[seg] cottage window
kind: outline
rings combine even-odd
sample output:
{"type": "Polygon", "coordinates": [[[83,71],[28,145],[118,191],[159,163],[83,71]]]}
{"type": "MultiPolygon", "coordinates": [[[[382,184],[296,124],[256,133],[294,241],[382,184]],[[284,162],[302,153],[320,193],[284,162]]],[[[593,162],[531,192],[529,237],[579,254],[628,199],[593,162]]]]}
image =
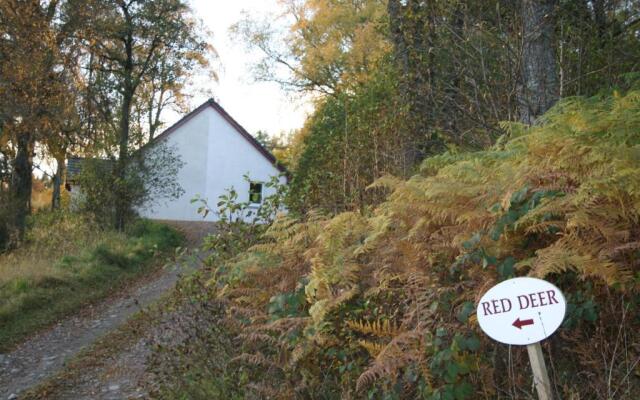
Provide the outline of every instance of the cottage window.
{"type": "Polygon", "coordinates": [[[262,202],[262,183],[255,182],[251,182],[250,184],[249,193],[249,197],[250,203],[258,204],[262,202]]]}

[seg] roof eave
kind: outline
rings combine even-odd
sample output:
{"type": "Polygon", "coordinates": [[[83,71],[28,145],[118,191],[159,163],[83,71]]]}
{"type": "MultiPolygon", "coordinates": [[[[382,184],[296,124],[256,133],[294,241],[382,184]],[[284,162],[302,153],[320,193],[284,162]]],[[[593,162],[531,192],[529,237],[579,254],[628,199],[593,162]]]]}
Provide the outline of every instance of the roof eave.
{"type": "Polygon", "coordinates": [[[287,169],[277,160],[275,156],[260,143],[225,110],[214,99],[210,99],[189,113],[173,125],[154,138],[137,151],[143,151],[150,146],[164,139],[179,128],[208,107],[213,108],[220,115],[264,157],[283,174],[288,174],[287,169]]]}

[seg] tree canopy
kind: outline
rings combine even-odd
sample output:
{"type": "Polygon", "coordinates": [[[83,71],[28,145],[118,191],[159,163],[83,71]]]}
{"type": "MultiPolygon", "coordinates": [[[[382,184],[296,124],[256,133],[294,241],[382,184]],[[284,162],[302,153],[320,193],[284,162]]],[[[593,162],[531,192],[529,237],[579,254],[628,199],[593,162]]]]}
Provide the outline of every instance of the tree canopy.
{"type": "MultiPolygon", "coordinates": [[[[210,69],[209,61],[215,54],[199,22],[192,14],[186,2],[178,0],[126,1],[91,0],[87,1],[65,0],[37,1],[1,0],[0,5],[0,155],[9,175],[2,189],[12,207],[15,218],[1,224],[9,226],[21,237],[30,210],[31,182],[35,158],[58,165],[53,177],[54,185],[52,207],[60,206],[60,187],[64,174],[65,159],[71,154],[113,159],[117,166],[113,171],[123,182],[130,155],[155,136],[163,124],[165,111],[172,107],[184,109],[188,103],[187,89],[190,79],[197,71],[210,69]]],[[[116,224],[121,229],[132,205],[118,200],[116,224]]],[[[111,189],[121,192],[117,199],[127,199],[126,189],[116,184],[111,189]]]]}
{"type": "Polygon", "coordinates": [[[505,132],[501,122],[526,120],[531,124],[559,98],[580,95],[590,96],[616,88],[629,88],[638,71],[635,56],[638,52],[637,28],[638,4],[615,1],[526,1],[521,3],[500,1],[375,1],[292,0],[283,2],[280,17],[290,29],[279,31],[267,20],[248,16],[236,25],[235,32],[251,46],[263,53],[264,58],[256,67],[256,78],[275,81],[302,95],[310,93],[316,106],[314,114],[296,135],[293,161],[292,202],[306,209],[317,207],[331,211],[359,208],[376,203],[380,196],[363,194],[374,180],[388,173],[408,177],[425,157],[443,152],[486,148],[505,132]],[[319,146],[328,150],[319,154],[319,146]],[[318,178],[327,185],[318,185],[318,178]]]}

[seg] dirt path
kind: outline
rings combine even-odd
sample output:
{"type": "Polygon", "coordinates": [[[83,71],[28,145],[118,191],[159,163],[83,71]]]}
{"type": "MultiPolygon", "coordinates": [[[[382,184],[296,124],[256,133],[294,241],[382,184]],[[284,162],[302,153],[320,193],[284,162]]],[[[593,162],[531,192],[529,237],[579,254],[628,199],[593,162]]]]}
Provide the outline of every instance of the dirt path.
{"type": "Polygon", "coordinates": [[[153,390],[158,383],[157,378],[149,369],[154,351],[156,345],[170,346],[188,339],[184,331],[175,327],[183,325],[175,324],[184,318],[192,321],[196,319],[193,313],[201,310],[182,306],[166,308],[168,304],[161,300],[158,307],[152,307],[146,311],[137,315],[115,331],[108,333],[70,362],[62,371],[35,389],[24,393],[24,400],[115,400],[149,398],[148,390],[153,390]]]}
{"type": "MultiPolygon", "coordinates": [[[[123,325],[132,315],[158,299],[175,285],[181,270],[177,268],[170,268],[159,272],[148,280],[129,290],[121,296],[85,310],[80,315],[64,320],[51,329],[28,340],[10,353],[0,355],[0,400],[20,398],[20,393],[45,381],[63,369],[66,361],[74,357],[84,348],[92,344],[101,337],[123,325]]],[[[111,384],[107,382],[101,388],[101,383],[96,381],[87,398],[97,398],[96,393],[106,394],[102,398],[121,399],[122,384],[111,384]]],[[[121,355],[126,358],[127,352],[121,355]]]]}

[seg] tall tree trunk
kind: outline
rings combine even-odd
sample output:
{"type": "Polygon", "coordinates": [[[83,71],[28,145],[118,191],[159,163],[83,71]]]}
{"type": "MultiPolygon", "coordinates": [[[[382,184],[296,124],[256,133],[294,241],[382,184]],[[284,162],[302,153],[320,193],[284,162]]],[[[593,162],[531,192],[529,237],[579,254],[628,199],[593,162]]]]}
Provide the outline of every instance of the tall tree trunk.
{"type": "Polygon", "coordinates": [[[523,30],[522,91],[520,97],[520,113],[521,121],[527,124],[534,124],[536,119],[554,105],[558,99],[559,83],[557,71],[554,36],[556,0],[522,0],[521,14],[523,23],[523,30]]]}
{"type": "MultiPolygon", "coordinates": [[[[125,51],[126,57],[124,65],[124,76],[122,92],[122,99],[119,132],[119,154],[116,166],[115,172],[118,179],[117,182],[115,206],[115,228],[120,231],[124,230],[130,205],[128,201],[126,179],[126,168],[129,154],[129,141],[131,109],[135,92],[134,77],[133,79],[134,72],[133,35],[130,30],[125,41],[125,51]]],[[[129,18],[128,12],[125,8],[125,15],[129,18]]]]}
{"type": "Polygon", "coordinates": [[[405,109],[410,115],[407,135],[411,140],[404,152],[406,161],[410,166],[414,165],[428,154],[436,152],[442,149],[442,143],[436,138],[430,135],[432,121],[430,117],[433,109],[432,96],[432,83],[434,79],[432,46],[434,45],[434,17],[430,5],[418,0],[409,0],[405,2],[398,0],[388,0],[387,9],[389,20],[389,29],[394,47],[394,56],[400,75],[400,90],[405,109]]]}
{"type": "Polygon", "coordinates": [[[606,5],[606,0],[594,0],[592,5],[593,9],[595,23],[598,30],[599,37],[602,38],[605,34],[607,26],[606,5]]]}
{"type": "Polygon", "coordinates": [[[129,205],[127,200],[126,175],[126,169],[129,152],[129,141],[130,119],[131,107],[133,94],[125,88],[121,110],[119,146],[119,156],[117,161],[115,173],[117,173],[118,183],[115,214],[115,229],[123,231],[125,227],[127,214],[129,213],[129,205]]]}
{"type": "Polygon", "coordinates": [[[56,172],[53,178],[53,188],[52,193],[51,206],[52,210],[56,210],[60,209],[61,205],[61,184],[64,177],[65,171],[65,157],[56,157],[57,167],[56,172]]]}
{"type": "Polygon", "coordinates": [[[16,208],[15,212],[14,225],[19,240],[23,237],[26,224],[26,217],[30,214],[31,208],[32,178],[32,165],[33,135],[30,133],[23,133],[18,135],[17,144],[17,152],[13,164],[11,179],[11,191],[13,196],[14,204],[16,208]]]}
{"type": "MultiPolygon", "coordinates": [[[[387,10],[389,17],[389,29],[394,47],[394,58],[401,71],[404,76],[408,75],[409,69],[408,50],[403,31],[402,17],[403,7],[400,0],[389,0],[388,3],[387,10]]],[[[402,83],[402,89],[407,89],[405,80],[402,83]]]]}
{"type": "MultiPolygon", "coordinates": [[[[446,96],[444,100],[445,112],[449,110],[456,110],[456,105],[460,103],[460,84],[462,80],[460,72],[462,69],[457,58],[452,59],[452,66],[449,77],[444,78],[451,83],[445,89],[446,96]]],[[[460,38],[464,37],[464,15],[460,4],[454,10],[451,19],[451,29],[454,33],[456,38],[460,38]]],[[[455,112],[449,115],[446,119],[445,126],[448,131],[449,136],[458,140],[461,133],[462,133],[458,126],[455,112]]]]}

